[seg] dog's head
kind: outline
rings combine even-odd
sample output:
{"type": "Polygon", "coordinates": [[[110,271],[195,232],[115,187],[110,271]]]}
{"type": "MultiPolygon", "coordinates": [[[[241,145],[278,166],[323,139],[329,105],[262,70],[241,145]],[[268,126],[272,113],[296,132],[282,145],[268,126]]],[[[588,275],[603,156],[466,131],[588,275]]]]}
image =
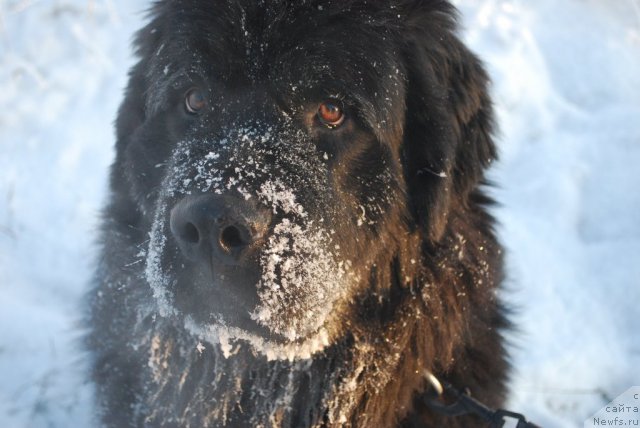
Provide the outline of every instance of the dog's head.
{"type": "Polygon", "coordinates": [[[248,339],[261,350],[288,350],[301,357],[323,347],[345,328],[345,321],[358,295],[368,292],[378,262],[391,263],[409,235],[428,245],[437,243],[445,232],[454,192],[464,196],[478,183],[482,168],[495,156],[490,137],[491,122],[485,76],[478,62],[455,38],[452,7],[445,1],[307,1],[239,2],[186,0],[158,3],[152,10],[152,21],[136,38],[141,61],[135,66],[117,122],[118,158],[111,181],[116,194],[115,213],[149,231],[145,275],[165,316],[182,317],[197,334],[248,339]],[[139,218],[125,218],[133,205],[139,218]]]}

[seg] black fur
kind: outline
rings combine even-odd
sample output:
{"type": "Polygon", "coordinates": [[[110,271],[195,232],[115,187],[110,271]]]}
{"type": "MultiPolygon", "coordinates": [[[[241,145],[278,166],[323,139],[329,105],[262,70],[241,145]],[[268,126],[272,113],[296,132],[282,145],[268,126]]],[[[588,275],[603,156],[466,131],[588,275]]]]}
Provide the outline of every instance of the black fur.
{"type": "MultiPolygon", "coordinates": [[[[444,418],[431,413],[417,397],[428,387],[422,373],[427,370],[496,407],[504,401],[507,366],[501,333],[508,325],[496,294],[502,278],[501,249],[494,236],[492,219],[485,210],[490,201],[482,192],[483,171],[495,158],[491,104],[487,92],[487,77],[479,61],[457,38],[454,7],[442,0],[335,1],[176,0],[155,2],[149,24],[136,35],[138,63],[134,66],[117,121],[117,153],[111,176],[111,197],[104,216],[102,254],[97,285],[90,296],[90,347],[101,420],[110,427],[149,426],[177,427],[236,426],[470,427],[483,425],[471,417],[444,418]],[[253,287],[236,296],[237,283],[216,277],[217,262],[213,262],[213,280],[184,258],[168,229],[168,210],[188,194],[212,192],[202,177],[213,170],[224,184],[215,191],[231,195],[246,194],[257,210],[269,205],[258,196],[262,185],[278,181],[293,193],[305,216],[288,213],[284,205],[276,203],[267,235],[273,237],[275,224],[285,219],[328,237],[315,242],[330,266],[319,272],[344,280],[324,295],[316,282],[300,285],[299,293],[316,292],[318,296],[279,294],[277,321],[249,326],[231,313],[262,299],[253,287]],[[221,313],[227,326],[250,330],[255,337],[290,351],[268,356],[262,348],[233,337],[224,339],[187,326],[186,317],[199,326],[219,323],[221,313]],[[294,350],[316,332],[305,332],[305,310],[322,312],[323,306],[332,308],[322,321],[328,343],[311,348],[311,356],[294,350]],[[322,126],[314,112],[327,97],[343,104],[347,120],[335,130],[322,126]],[[207,110],[196,116],[184,112],[183,93],[195,85],[206,91],[207,110]],[[281,334],[282,321],[291,323],[295,338],[281,334]]],[[[265,242],[255,248],[255,258],[228,272],[244,281],[264,262],[265,242]]]]}

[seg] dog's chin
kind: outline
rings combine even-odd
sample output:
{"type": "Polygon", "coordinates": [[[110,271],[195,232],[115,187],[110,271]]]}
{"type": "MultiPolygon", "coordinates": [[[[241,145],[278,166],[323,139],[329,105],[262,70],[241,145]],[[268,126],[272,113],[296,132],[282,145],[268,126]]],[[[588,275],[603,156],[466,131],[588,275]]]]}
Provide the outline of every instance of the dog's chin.
{"type": "Polygon", "coordinates": [[[253,269],[229,267],[224,269],[216,269],[215,273],[192,270],[181,272],[177,279],[174,294],[174,303],[179,312],[192,319],[199,324],[218,323],[222,322],[258,333],[260,327],[251,319],[250,314],[258,303],[258,298],[255,288],[260,274],[253,269]]]}
{"type": "Polygon", "coordinates": [[[215,331],[216,335],[250,342],[252,344],[260,344],[259,349],[265,346],[274,347],[292,347],[299,346],[308,348],[308,341],[316,341],[327,336],[324,319],[314,319],[310,322],[303,322],[309,315],[292,304],[267,305],[260,299],[257,290],[260,274],[258,269],[249,269],[245,266],[241,268],[231,268],[220,269],[213,275],[199,271],[183,271],[176,280],[173,303],[179,315],[190,324],[193,330],[197,330],[200,334],[204,331],[215,331]],[[270,309],[265,311],[265,305],[270,309]]]}
{"type": "Polygon", "coordinates": [[[219,347],[224,357],[229,357],[238,353],[244,348],[249,347],[253,355],[264,357],[268,360],[287,360],[291,361],[309,359],[321,352],[330,345],[332,334],[324,325],[309,335],[292,340],[282,335],[272,332],[256,323],[236,324],[228,322],[220,317],[215,321],[207,323],[199,323],[188,316],[185,320],[185,326],[190,332],[200,339],[219,347]]]}

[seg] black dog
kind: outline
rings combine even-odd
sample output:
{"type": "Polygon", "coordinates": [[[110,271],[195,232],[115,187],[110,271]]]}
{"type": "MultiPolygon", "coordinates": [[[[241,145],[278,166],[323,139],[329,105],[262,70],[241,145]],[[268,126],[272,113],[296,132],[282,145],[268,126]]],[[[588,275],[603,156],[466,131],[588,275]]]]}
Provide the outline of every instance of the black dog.
{"type": "Polygon", "coordinates": [[[105,214],[99,284],[91,295],[90,346],[102,422],[110,427],[325,426],[381,427],[400,426],[468,427],[481,425],[471,417],[445,418],[432,413],[420,397],[429,387],[424,375],[428,371],[494,406],[502,403],[507,366],[500,332],[508,326],[496,294],[501,278],[501,255],[486,208],[489,201],[480,190],[484,170],[496,156],[492,136],[492,111],[483,67],[455,36],[455,10],[442,0],[344,1],[174,0],[155,3],[149,24],[138,33],[136,44],[140,60],[133,70],[117,120],[117,156],[111,175],[111,199],[105,214]]]}

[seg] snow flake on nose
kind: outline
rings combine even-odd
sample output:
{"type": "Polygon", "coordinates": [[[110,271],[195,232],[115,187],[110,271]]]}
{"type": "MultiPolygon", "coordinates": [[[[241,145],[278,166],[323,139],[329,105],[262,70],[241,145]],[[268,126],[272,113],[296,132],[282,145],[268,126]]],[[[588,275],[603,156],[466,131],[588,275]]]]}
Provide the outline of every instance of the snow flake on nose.
{"type": "Polygon", "coordinates": [[[258,194],[263,202],[265,202],[268,207],[270,204],[275,214],[278,208],[282,210],[286,215],[291,213],[303,218],[307,217],[303,207],[296,202],[296,197],[293,191],[285,187],[281,180],[277,179],[275,180],[266,182],[261,185],[258,194]]]}

